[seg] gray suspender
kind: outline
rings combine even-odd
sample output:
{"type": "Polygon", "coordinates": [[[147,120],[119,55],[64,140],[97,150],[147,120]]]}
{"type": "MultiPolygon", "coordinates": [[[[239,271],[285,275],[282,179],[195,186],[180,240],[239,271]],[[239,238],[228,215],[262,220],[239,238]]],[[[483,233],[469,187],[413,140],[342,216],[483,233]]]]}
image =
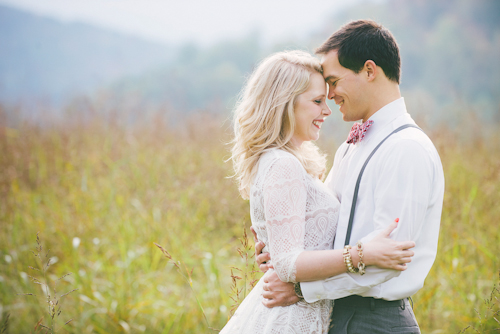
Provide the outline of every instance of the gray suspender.
{"type": "MultiPolygon", "coordinates": [[[[416,128],[422,131],[418,126],[410,124],[406,124],[396,129],[382,140],[373,150],[368,157],[362,167],[357,180],[356,184],[350,212],[348,227],[344,246],[349,245],[351,235],[354,216],[358,194],[361,178],[366,167],[369,161],[374,154],[383,143],[392,135],[406,128],[411,127],[416,128]]],[[[350,147],[349,145],[344,155],[345,156],[350,147]]]]}

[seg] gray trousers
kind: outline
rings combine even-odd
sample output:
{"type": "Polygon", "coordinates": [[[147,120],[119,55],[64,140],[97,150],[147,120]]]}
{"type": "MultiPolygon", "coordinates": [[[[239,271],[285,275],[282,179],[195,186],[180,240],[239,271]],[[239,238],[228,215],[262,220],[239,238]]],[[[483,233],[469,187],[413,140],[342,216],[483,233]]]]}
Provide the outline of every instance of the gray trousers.
{"type": "Polygon", "coordinates": [[[330,329],[329,334],[377,334],[390,333],[419,334],[421,333],[408,299],[390,302],[357,296],[350,296],[335,301],[332,313],[330,329]]]}

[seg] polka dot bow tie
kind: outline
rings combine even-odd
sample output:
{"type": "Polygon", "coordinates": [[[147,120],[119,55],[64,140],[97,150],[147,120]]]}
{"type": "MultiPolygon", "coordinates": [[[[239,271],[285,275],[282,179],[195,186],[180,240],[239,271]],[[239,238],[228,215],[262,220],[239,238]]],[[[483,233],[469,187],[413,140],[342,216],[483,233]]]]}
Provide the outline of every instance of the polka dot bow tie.
{"type": "Polygon", "coordinates": [[[352,127],[346,142],[349,144],[356,144],[357,142],[361,142],[369,128],[375,123],[371,120],[368,121],[362,124],[358,123],[354,123],[352,127]]]}

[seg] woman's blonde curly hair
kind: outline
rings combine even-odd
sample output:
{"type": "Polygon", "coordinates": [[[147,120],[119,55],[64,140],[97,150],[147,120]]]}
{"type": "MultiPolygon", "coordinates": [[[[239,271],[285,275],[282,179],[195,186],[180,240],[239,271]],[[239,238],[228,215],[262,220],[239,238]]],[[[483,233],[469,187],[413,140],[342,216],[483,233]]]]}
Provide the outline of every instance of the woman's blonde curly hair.
{"type": "Polygon", "coordinates": [[[278,148],[289,152],[298,158],[307,172],[314,177],[321,179],[324,177],[326,160],[325,155],[321,154],[316,145],[311,142],[304,142],[300,148],[294,146],[291,141],[295,128],[294,105],[299,95],[306,91],[309,85],[311,73],[323,73],[319,60],[308,53],[303,51],[287,51],[273,54],[262,61],[249,78],[242,92],[234,113],[234,129],[235,137],[233,141],[232,154],[231,158],[233,162],[236,177],[239,183],[239,190],[242,197],[248,200],[250,190],[258,165],[259,159],[264,152],[274,148],[278,148]]]}

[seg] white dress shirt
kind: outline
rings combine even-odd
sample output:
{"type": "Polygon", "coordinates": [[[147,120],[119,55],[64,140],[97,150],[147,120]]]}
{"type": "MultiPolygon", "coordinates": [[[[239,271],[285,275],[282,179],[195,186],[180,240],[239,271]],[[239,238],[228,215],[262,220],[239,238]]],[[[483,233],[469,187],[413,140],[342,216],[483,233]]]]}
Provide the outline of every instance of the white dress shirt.
{"type": "MultiPolygon", "coordinates": [[[[324,280],[301,283],[301,288],[306,302],[314,302],[320,299],[337,299],[352,295],[357,295],[388,300],[395,300],[409,297],[420,289],[436,257],[444,190],[444,177],[440,158],[431,140],[421,131],[415,128],[406,128],[388,138],[380,147],[368,163],[361,180],[353,224],[350,245],[355,245],[358,240],[365,242],[369,241],[396,218],[400,218],[398,226],[391,235],[392,239],[401,241],[412,240],[416,242],[415,255],[405,271],[382,269],[373,266],[367,267],[365,275],[345,273],[324,280]]],[[[325,182],[327,186],[337,196],[341,203],[338,226],[334,243],[334,249],[343,249],[355,186],[360,170],[368,156],[381,141],[394,130],[403,125],[415,123],[407,112],[404,99],[400,98],[377,111],[370,119],[375,121],[362,141],[354,145],[342,144],[335,155],[334,164],[325,182]],[[345,156],[347,146],[351,146],[345,156]]]]}

